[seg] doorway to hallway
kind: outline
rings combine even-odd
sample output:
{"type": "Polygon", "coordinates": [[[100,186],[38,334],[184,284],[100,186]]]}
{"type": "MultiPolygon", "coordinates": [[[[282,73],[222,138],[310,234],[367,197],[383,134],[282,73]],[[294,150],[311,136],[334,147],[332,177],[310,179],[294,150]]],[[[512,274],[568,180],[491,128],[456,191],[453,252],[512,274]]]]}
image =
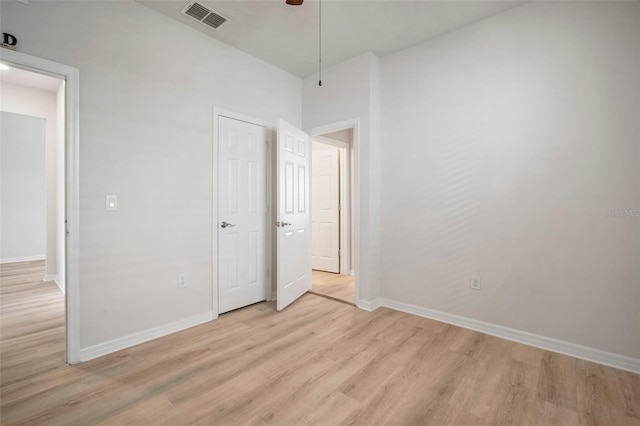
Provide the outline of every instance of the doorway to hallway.
{"type": "MultiPolygon", "coordinates": [[[[2,158],[2,243],[3,251],[0,257],[3,293],[11,284],[10,278],[25,272],[31,278],[22,284],[36,283],[34,288],[18,285],[14,297],[23,294],[39,298],[39,291],[46,293],[51,290],[58,296],[36,304],[42,309],[62,312],[62,338],[57,341],[64,349],[62,356],[68,364],[80,363],[79,290],[79,135],[78,128],[79,106],[79,71],[75,68],[18,52],[0,49],[0,68],[3,92],[1,109],[3,113],[2,158]],[[24,142],[30,140],[37,123],[43,131],[36,148],[26,150],[24,142]]],[[[18,342],[24,343],[27,336],[22,335],[18,342]]],[[[38,338],[37,332],[32,337],[32,345],[38,338]]],[[[3,309],[3,315],[10,312],[3,309]]],[[[29,351],[23,347],[24,354],[29,351]]]]}
{"type": "Polygon", "coordinates": [[[355,305],[355,277],[353,271],[353,224],[351,214],[354,208],[353,197],[353,179],[352,175],[353,165],[353,128],[347,128],[313,136],[312,191],[312,293],[320,295],[343,302],[355,305]]]}

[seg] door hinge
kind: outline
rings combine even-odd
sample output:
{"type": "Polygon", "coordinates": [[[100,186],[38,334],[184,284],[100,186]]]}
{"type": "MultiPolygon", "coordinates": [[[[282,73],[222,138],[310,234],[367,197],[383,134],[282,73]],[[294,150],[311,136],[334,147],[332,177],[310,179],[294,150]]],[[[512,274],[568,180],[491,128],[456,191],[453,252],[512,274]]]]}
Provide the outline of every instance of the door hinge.
{"type": "Polygon", "coordinates": [[[338,253],[338,257],[341,257],[341,251],[339,248],[338,253]]]}
{"type": "Polygon", "coordinates": [[[338,210],[341,211],[341,203],[339,203],[338,206],[338,210]]]}
{"type": "Polygon", "coordinates": [[[269,141],[265,141],[266,150],[269,150],[269,141]]]}

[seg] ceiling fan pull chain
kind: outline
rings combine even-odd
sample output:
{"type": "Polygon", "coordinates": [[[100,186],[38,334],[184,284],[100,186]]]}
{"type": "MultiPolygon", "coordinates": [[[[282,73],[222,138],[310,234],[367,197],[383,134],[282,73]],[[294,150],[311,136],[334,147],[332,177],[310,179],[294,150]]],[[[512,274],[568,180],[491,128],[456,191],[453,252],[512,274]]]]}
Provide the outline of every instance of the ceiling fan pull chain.
{"type": "Polygon", "coordinates": [[[319,0],[319,85],[321,88],[322,84],[322,0],[319,0]]]}

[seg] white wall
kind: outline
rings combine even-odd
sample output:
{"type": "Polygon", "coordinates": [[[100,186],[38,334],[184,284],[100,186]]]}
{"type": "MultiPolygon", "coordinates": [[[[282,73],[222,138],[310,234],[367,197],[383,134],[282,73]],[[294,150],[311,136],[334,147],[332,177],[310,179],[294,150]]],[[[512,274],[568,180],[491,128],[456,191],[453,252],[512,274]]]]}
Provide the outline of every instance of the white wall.
{"type": "MultiPolygon", "coordinates": [[[[62,188],[57,177],[59,171],[57,153],[59,143],[63,149],[63,141],[58,141],[58,107],[56,103],[56,93],[35,88],[14,84],[3,81],[0,84],[0,92],[2,96],[0,102],[0,110],[20,114],[44,118],[46,122],[46,225],[42,238],[46,243],[46,248],[40,255],[46,258],[46,266],[45,277],[55,277],[60,275],[59,263],[64,260],[64,246],[60,247],[57,241],[58,202],[59,194],[58,188],[62,188]]],[[[63,125],[61,131],[65,131],[63,125]]],[[[60,191],[63,197],[64,193],[60,191]]]]}
{"type": "Polygon", "coordinates": [[[211,313],[212,255],[212,110],[216,106],[271,121],[281,117],[295,125],[300,125],[301,80],[291,75],[155,12],[136,2],[92,2],[1,2],[1,28],[19,38],[19,51],[80,68],[80,213],[81,345],[83,349],[139,332],[211,313]],[[118,194],[119,212],[104,212],[105,194],[118,194]],[[176,277],[183,271],[189,275],[188,287],[178,290],[176,277]]]}
{"type": "Polygon", "coordinates": [[[640,217],[607,217],[607,210],[640,209],[639,54],[640,9],[638,2],[533,2],[389,57],[382,60],[383,159],[382,204],[382,291],[385,298],[481,320],[622,355],[640,358],[640,217]],[[470,274],[482,275],[482,292],[469,290],[470,274]]]}
{"type": "Polygon", "coordinates": [[[370,52],[323,70],[322,87],[318,87],[318,74],[303,79],[302,100],[303,128],[308,129],[353,118],[360,118],[360,209],[359,217],[361,233],[359,242],[361,249],[360,257],[361,267],[359,267],[360,299],[370,301],[380,296],[379,252],[377,248],[379,244],[379,219],[380,211],[378,194],[380,190],[378,172],[380,149],[379,120],[378,122],[379,106],[376,100],[379,92],[379,59],[370,52]]]}
{"type": "Polygon", "coordinates": [[[0,157],[1,161],[0,170],[1,195],[0,206],[0,259],[3,263],[27,260],[44,259],[46,247],[46,173],[45,164],[46,122],[43,118],[1,111],[0,116],[0,157]]]}

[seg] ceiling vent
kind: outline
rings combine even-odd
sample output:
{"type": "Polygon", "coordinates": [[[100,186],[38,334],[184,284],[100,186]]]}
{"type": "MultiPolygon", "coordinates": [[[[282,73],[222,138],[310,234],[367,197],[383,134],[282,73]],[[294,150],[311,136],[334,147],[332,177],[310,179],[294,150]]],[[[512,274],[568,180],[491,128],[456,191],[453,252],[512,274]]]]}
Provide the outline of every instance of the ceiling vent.
{"type": "Polygon", "coordinates": [[[216,30],[226,22],[229,20],[229,19],[213,11],[208,7],[196,1],[191,1],[183,8],[182,13],[216,30]]]}

